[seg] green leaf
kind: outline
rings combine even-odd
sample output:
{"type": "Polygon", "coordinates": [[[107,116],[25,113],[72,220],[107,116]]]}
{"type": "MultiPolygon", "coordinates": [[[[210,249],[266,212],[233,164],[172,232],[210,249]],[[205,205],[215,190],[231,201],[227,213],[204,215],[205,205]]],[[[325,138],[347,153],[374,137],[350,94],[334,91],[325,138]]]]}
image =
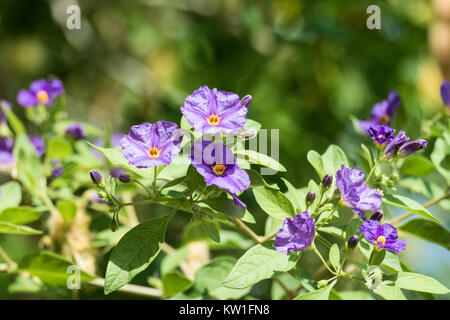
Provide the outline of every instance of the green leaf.
{"type": "Polygon", "coordinates": [[[0,196],[0,212],[1,212],[5,209],[11,207],[17,207],[20,203],[22,198],[22,194],[20,185],[18,182],[14,181],[10,181],[0,186],[1,193],[0,196]]]}
{"type": "Polygon", "coordinates": [[[173,272],[166,273],[162,278],[164,297],[167,297],[172,296],[184,291],[189,288],[192,284],[192,282],[179,272],[175,271],[171,271],[173,272]]]}
{"type": "Polygon", "coordinates": [[[319,176],[321,180],[322,180],[325,174],[325,169],[324,164],[322,158],[319,153],[313,150],[310,150],[307,155],[307,159],[311,165],[312,165],[316,172],[319,176]]]}
{"type": "Polygon", "coordinates": [[[180,178],[176,178],[168,182],[162,187],[161,186],[161,190],[167,188],[171,188],[169,187],[175,186],[179,184],[184,181],[185,177],[178,177],[180,178]]]}
{"type": "Polygon", "coordinates": [[[0,222],[0,234],[4,233],[7,234],[29,235],[33,235],[42,234],[43,232],[39,230],[34,229],[30,227],[22,225],[17,225],[12,223],[1,221],[0,222]]]}
{"type": "Polygon", "coordinates": [[[288,190],[286,193],[286,196],[290,199],[294,206],[296,210],[302,210],[302,209],[304,206],[304,200],[300,198],[297,190],[289,181],[284,178],[282,178],[282,179],[286,186],[288,190]]]}
{"type": "Polygon", "coordinates": [[[408,290],[424,292],[435,294],[446,294],[450,292],[445,286],[438,281],[428,276],[416,273],[408,272],[400,272],[394,276],[394,284],[396,287],[408,290]]]}
{"type": "Polygon", "coordinates": [[[441,223],[438,219],[433,216],[430,212],[419,203],[413,200],[403,196],[399,195],[385,195],[383,198],[383,202],[389,205],[395,206],[404,209],[418,214],[428,219],[436,222],[441,223]]]}
{"type": "Polygon", "coordinates": [[[358,218],[350,220],[346,227],[345,232],[345,240],[347,241],[349,240],[351,236],[356,234],[360,228],[363,222],[362,219],[358,218]]]}
{"type": "Polygon", "coordinates": [[[408,221],[399,227],[399,230],[406,232],[428,241],[438,244],[442,246],[448,250],[450,250],[450,232],[446,228],[441,225],[431,221],[424,219],[419,218],[417,219],[413,219],[408,221]]]}
{"type": "Polygon", "coordinates": [[[251,240],[237,232],[228,230],[220,230],[220,236],[221,242],[219,243],[213,242],[209,243],[210,250],[246,250],[250,248],[250,247],[254,245],[254,241],[251,240]]]}
{"type": "Polygon", "coordinates": [[[233,200],[224,198],[212,198],[201,201],[206,204],[214,210],[227,215],[238,218],[242,218],[244,215],[246,210],[242,206],[236,205],[235,205],[233,200]]]}
{"type": "Polygon", "coordinates": [[[237,262],[224,282],[224,286],[231,288],[247,288],[264,279],[270,278],[277,272],[286,272],[293,268],[301,255],[297,254],[285,255],[275,250],[271,243],[260,244],[256,245],[245,252],[237,262]]]}
{"type": "Polygon", "coordinates": [[[401,168],[401,173],[407,175],[415,176],[419,177],[423,177],[431,173],[435,168],[434,164],[426,158],[422,156],[410,156],[405,159],[401,168]]]}
{"type": "Polygon", "coordinates": [[[280,163],[276,160],[267,155],[260,153],[257,152],[253,150],[245,150],[239,149],[241,150],[236,150],[236,155],[240,155],[245,156],[248,161],[262,166],[270,168],[274,170],[282,172],[286,172],[287,171],[285,167],[280,163]]]}
{"type": "Polygon", "coordinates": [[[64,220],[64,221],[68,222],[73,221],[76,215],[77,211],[77,207],[76,203],[70,200],[60,200],[57,202],[57,206],[58,210],[61,214],[64,220]]]}
{"type": "Polygon", "coordinates": [[[245,170],[249,176],[250,180],[250,186],[252,187],[256,187],[263,186],[274,189],[279,190],[279,188],[275,186],[275,187],[268,184],[267,183],[258,172],[252,169],[247,169],[245,170]]]}
{"type": "Polygon", "coordinates": [[[207,264],[198,269],[196,273],[194,282],[197,289],[204,292],[206,290],[209,295],[221,300],[238,299],[247,294],[250,290],[250,288],[228,288],[223,285],[224,280],[233,268],[236,263],[236,258],[228,256],[222,256],[213,259],[207,264]]]}
{"type": "Polygon", "coordinates": [[[337,281],[336,279],[329,284],[327,286],[314,291],[302,294],[296,297],[294,300],[328,300],[329,298],[331,289],[333,288],[337,281]]]}
{"type": "Polygon", "coordinates": [[[284,194],[277,190],[271,188],[265,187],[253,187],[253,193],[258,204],[267,214],[277,219],[283,220],[287,217],[294,217],[296,213],[294,208],[292,204],[288,198],[284,194]]]}
{"type": "Polygon", "coordinates": [[[29,191],[35,194],[41,191],[41,187],[40,183],[44,183],[43,178],[43,174],[42,165],[39,158],[37,156],[34,147],[31,143],[26,135],[18,135],[16,138],[13,152],[17,160],[17,177],[25,186],[29,191]]]}
{"type": "Polygon", "coordinates": [[[121,239],[117,245],[113,250],[108,264],[105,279],[105,294],[108,294],[118,289],[129,282],[139,273],[146,269],[151,262],[157,257],[165,238],[165,233],[167,225],[176,209],[164,216],[141,223],[126,233],[121,239]]]}
{"type": "Polygon", "coordinates": [[[331,264],[336,271],[338,271],[340,267],[340,251],[338,246],[335,242],[330,248],[329,253],[329,259],[331,264]]]}
{"type": "Polygon", "coordinates": [[[387,285],[383,285],[372,291],[377,294],[386,300],[407,300],[400,288],[393,286],[387,285]]]}
{"type": "Polygon", "coordinates": [[[8,122],[15,133],[17,135],[26,135],[26,131],[25,127],[18,117],[17,117],[11,109],[7,107],[2,103],[0,107],[6,115],[8,122]]]}
{"type": "Polygon", "coordinates": [[[369,166],[369,168],[372,168],[375,162],[373,155],[369,148],[363,144],[361,144],[361,149],[363,150],[364,158],[367,162],[369,166]]]}
{"type": "Polygon", "coordinates": [[[186,180],[187,186],[190,191],[193,192],[198,189],[200,189],[200,190],[205,186],[206,186],[205,180],[197,171],[193,166],[189,166],[187,173],[186,180]]]}
{"type": "Polygon", "coordinates": [[[41,213],[35,209],[31,207],[22,206],[20,207],[8,208],[0,212],[0,221],[8,222],[14,224],[24,224],[40,219],[41,213]]]}
{"type": "Polygon", "coordinates": [[[222,242],[221,241],[220,236],[218,229],[218,226],[217,226],[212,219],[204,218],[203,217],[199,219],[202,227],[204,231],[208,236],[209,238],[218,243],[222,242]]]}
{"type": "Polygon", "coordinates": [[[450,185],[450,172],[448,168],[449,166],[448,157],[450,154],[450,145],[442,138],[438,138],[435,143],[433,151],[430,156],[432,161],[441,175],[446,179],[448,185],[450,185]]]}
{"type": "MultiPolygon", "coordinates": [[[[66,287],[71,277],[75,276],[74,271],[69,268],[74,266],[78,268],[73,262],[67,260],[63,257],[54,253],[46,251],[42,251],[38,253],[25,256],[20,262],[18,268],[23,271],[25,271],[37,277],[44,282],[52,286],[66,287]]],[[[93,280],[95,277],[79,269],[80,281],[83,282],[93,280]]]]}
{"type": "Polygon", "coordinates": [[[52,160],[57,159],[62,160],[66,158],[72,154],[72,149],[71,145],[69,141],[63,138],[57,137],[55,137],[50,139],[49,140],[47,144],[46,158],[51,161],[52,160]]]}

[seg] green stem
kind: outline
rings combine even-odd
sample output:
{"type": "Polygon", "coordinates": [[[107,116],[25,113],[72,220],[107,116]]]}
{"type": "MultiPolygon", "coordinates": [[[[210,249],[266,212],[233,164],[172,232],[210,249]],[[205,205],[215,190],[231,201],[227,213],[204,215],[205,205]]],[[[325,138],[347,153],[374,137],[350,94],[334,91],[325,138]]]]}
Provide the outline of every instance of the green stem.
{"type": "Polygon", "coordinates": [[[145,189],[149,196],[149,198],[152,198],[153,195],[152,194],[150,191],[144,184],[137,180],[134,180],[134,182],[138,184],[144,189],[145,189]]]}
{"type": "Polygon", "coordinates": [[[157,188],[156,186],[157,178],[157,168],[159,167],[155,166],[154,168],[154,172],[153,187],[153,192],[156,196],[157,192],[157,188]]]}
{"type": "Polygon", "coordinates": [[[315,237],[323,243],[329,248],[332,246],[331,243],[318,233],[316,233],[315,237]]]}
{"type": "Polygon", "coordinates": [[[9,271],[15,270],[17,267],[17,265],[9,256],[0,245],[0,255],[3,259],[7,265],[9,271]]]}
{"type": "Polygon", "coordinates": [[[323,264],[331,274],[336,274],[328,265],[327,263],[315,246],[314,243],[313,243],[311,247],[314,252],[319,258],[322,262],[323,264]]]}
{"type": "Polygon", "coordinates": [[[365,183],[368,184],[373,174],[374,174],[376,169],[381,162],[380,159],[380,158],[379,156],[376,162],[372,168],[371,169],[366,179],[365,183]]]}

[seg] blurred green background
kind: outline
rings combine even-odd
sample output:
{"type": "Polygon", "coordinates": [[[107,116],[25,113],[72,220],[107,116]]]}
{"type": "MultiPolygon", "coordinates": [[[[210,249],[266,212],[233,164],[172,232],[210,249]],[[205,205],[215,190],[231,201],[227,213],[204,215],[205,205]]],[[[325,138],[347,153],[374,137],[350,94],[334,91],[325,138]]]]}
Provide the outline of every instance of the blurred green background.
{"type": "MultiPolygon", "coordinates": [[[[442,107],[439,94],[439,85],[443,78],[438,62],[430,51],[428,36],[430,26],[436,18],[430,1],[420,0],[371,1],[359,0],[333,1],[279,0],[275,1],[223,0],[168,0],[30,1],[3,0],[0,4],[0,97],[14,102],[18,90],[27,87],[33,79],[55,75],[62,80],[67,91],[68,112],[72,118],[126,133],[131,125],[163,119],[179,122],[181,114],[179,109],[185,97],[202,85],[254,96],[247,116],[262,123],[264,128],[280,129],[280,161],[289,170],[283,175],[297,187],[302,187],[316,175],[306,160],[307,150],[314,149],[322,153],[330,143],[338,144],[356,160],[356,148],[368,138],[355,132],[349,117],[368,118],[373,104],[386,98],[390,90],[396,90],[403,100],[393,127],[406,130],[410,136],[417,138],[419,120],[442,107]],[[368,30],[366,26],[366,7],[375,3],[381,8],[382,30],[368,30]],[[80,31],[66,28],[66,8],[71,4],[80,4],[82,18],[80,31]]],[[[430,244],[430,250],[418,246],[406,258],[417,270],[435,277],[449,286],[448,271],[450,265],[449,252],[430,244]],[[427,251],[426,259],[419,253],[427,251]]],[[[244,195],[244,199],[250,201],[250,195],[244,195]]]]}

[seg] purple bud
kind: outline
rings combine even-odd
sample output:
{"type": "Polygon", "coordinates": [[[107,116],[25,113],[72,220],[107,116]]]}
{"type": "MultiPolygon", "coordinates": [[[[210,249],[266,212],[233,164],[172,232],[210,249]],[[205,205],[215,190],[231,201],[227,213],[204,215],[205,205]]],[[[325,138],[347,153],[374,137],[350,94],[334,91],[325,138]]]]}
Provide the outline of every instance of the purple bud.
{"type": "Polygon", "coordinates": [[[356,247],[359,241],[359,237],[357,235],[353,235],[349,238],[348,243],[348,247],[352,249],[356,247]]]}
{"type": "Polygon", "coordinates": [[[441,93],[441,95],[444,105],[449,106],[450,106],[450,83],[446,80],[444,80],[441,85],[440,89],[441,93]]]}
{"type": "Polygon", "coordinates": [[[121,181],[123,183],[129,183],[131,181],[131,177],[127,174],[125,173],[121,173],[123,174],[120,174],[118,178],[120,182],[121,181]]]}
{"type": "Polygon", "coordinates": [[[252,97],[251,95],[247,95],[245,96],[240,100],[240,104],[248,108],[251,105],[252,101],[252,97]]]}
{"type": "Polygon", "coordinates": [[[383,211],[379,210],[375,212],[374,212],[370,218],[370,220],[374,220],[379,221],[381,220],[384,214],[383,215],[383,211]]]}
{"type": "Polygon", "coordinates": [[[406,157],[413,153],[422,149],[426,148],[427,144],[427,140],[419,139],[421,140],[417,140],[409,142],[408,142],[402,145],[399,150],[399,156],[402,157],[406,157]]]}
{"type": "Polygon", "coordinates": [[[11,104],[7,101],[3,99],[1,99],[0,102],[0,124],[6,122],[6,115],[3,111],[1,107],[2,106],[7,109],[11,109],[11,104]]]}
{"type": "Polygon", "coordinates": [[[40,157],[45,153],[46,148],[44,140],[38,135],[29,136],[29,139],[33,146],[34,146],[36,153],[37,156],[40,157]]]}
{"type": "Polygon", "coordinates": [[[75,123],[67,127],[67,128],[65,132],[70,135],[75,139],[78,140],[84,139],[88,136],[87,135],[84,130],[84,128],[82,124],[75,123]]]}
{"type": "Polygon", "coordinates": [[[315,192],[311,191],[309,191],[306,196],[306,202],[309,202],[310,203],[314,201],[316,196],[315,192]]]}
{"type": "Polygon", "coordinates": [[[407,137],[404,131],[400,130],[395,138],[390,141],[386,146],[383,152],[385,156],[389,159],[395,156],[400,147],[409,140],[409,137],[407,137]]]}
{"type": "Polygon", "coordinates": [[[326,174],[323,179],[322,181],[322,185],[325,189],[326,188],[330,187],[333,181],[333,176],[329,174],[326,174]]]}
{"type": "Polygon", "coordinates": [[[102,177],[98,171],[94,169],[93,169],[91,170],[90,171],[90,176],[92,180],[93,183],[97,185],[100,185],[102,181],[102,177]]]}

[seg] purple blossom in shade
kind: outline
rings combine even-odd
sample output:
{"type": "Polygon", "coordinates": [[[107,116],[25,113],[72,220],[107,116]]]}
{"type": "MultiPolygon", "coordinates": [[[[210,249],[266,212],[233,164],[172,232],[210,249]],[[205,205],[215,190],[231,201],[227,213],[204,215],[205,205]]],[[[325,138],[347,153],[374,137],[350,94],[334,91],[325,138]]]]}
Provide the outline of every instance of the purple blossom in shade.
{"type": "Polygon", "coordinates": [[[388,142],[389,142],[394,138],[394,134],[395,130],[387,126],[379,125],[375,126],[370,126],[368,130],[368,132],[371,138],[379,145],[383,145],[388,142]]]}
{"type": "Polygon", "coordinates": [[[40,157],[44,154],[46,149],[45,142],[39,135],[31,135],[33,136],[29,136],[29,139],[33,146],[34,146],[36,153],[37,156],[40,157]]]}
{"type": "Polygon", "coordinates": [[[383,151],[384,154],[387,159],[389,159],[395,156],[402,145],[408,141],[410,139],[406,135],[404,131],[400,130],[395,138],[390,141],[386,146],[383,151]]]}
{"type": "Polygon", "coordinates": [[[218,143],[216,144],[207,140],[195,142],[191,150],[191,162],[193,166],[204,178],[206,185],[215,185],[222,189],[226,190],[232,197],[235,204],[246,208],[246,205],[235,195],[251,187],[250,186],[250,180],[247,172],[239,167],[236,159],[231,150],[222,144],[218,143]]]}
{"type": "Polygon", "coordinates": [[[398,236],[397,229],[389,223],[380,224],[380,222],[375,220],[367,220],[360,226],[359,232],[363,233],[366,240],[372,243],[378,248],[386,249],[394,252],[398,253],[404,250],[406,246],[406,240],[398,240],[398,236]]]}
{"type": "Polygon", "coordinates": [[[15,161],[14,158],[13,152],[14,142],[11,138],[5,137],[0,137],[0,166],[8,165],[11,164],[15,161]]]}
{"type": "Polygon", "coordinates": [[[180,109],[186,119],[194,128],[197,131],[207,134],[224,133],[222,134],[236,133],[243,128],[246,121],[247,107],[242,104],[237,94],[231,92],[219,91],[215,88],[211,90],[206,86],[202,86],[185,99],[184,106],[180,109]]]}
{"type": "Polygon", "coordinates": [[[66,128],[65,133],[71,136],[76,140],[78,140],[85,139],[87,136],[86,132],[85,132],[83,124],[75,123],[73,124],[72,124],[66,128]]]}
{"type": "Polygon", "coordinates": [[[144,168],[170,164],[172,160],[180,151],[183,138],[181,131],[175,123],[167,121],[159,121],[155,124],[145,123],[131,127],[129,134],[122,137],[121,141],[122,151],[129,164],[135,165],[138,168],[144,168]]]}
{"type": "Polygon", "coordinates": [[[363,220],[367,220],[363,212],[369,210],[378,211],[382,203],[382,194],[376,189],[371,189],[365,182],[365,176],[363,172],[353,167],[347,169],[343,164],[340,169],[336,173],[336,184],[341,194],[343,203],[354,210],[353,211],[359,215],[363,220]]]}
{"type": "Polygon", "coordinates": [[[293,218],[287,218],[285,219],[281,228],[276,235],[274,246],[276,250],[286,255],[293,252],[304,250],[310,246],[315,236],[315,228],[314,219],[309,215],[308,211],[304,211],[293,218]]]}
{"type": "Polygon", "coordinates": [[[371,120],[359,120],[359,127],[362,132],[368,133],[369,127],[377,125],[385,125],[390,126],[390,125],[395,114],[397,109],[402,101],[399,95],[394,90],[389,93],[388,99],[380,102],[374,105],[371,112],[371,120]]]}
{"type": "Polygon", "coordinates": [[[415,152],[423,149],[427,147],[427,141],[423,139],[418,139],[420,140],[410,141],[412,142],[407,142],[400,146],[398,153],[400,157],[406,157],[415,152]]]}
{"type": "Polygon", "coordinates": [[[448,107],[450,107],[450,83],[446,80],[444,80],[441,85],[440,87],[441,95],[444,105],[445,105],[448,107]]]}
{"type": "MultiPolygon", "coordinates": [[[[1,107],[0,108],[0,124],[5,123],[7,119],[6,116],[6,115],[3,111],[1,107]]],[[[0,101],[0,105],[3,106],[8,109],[11,109],[11,105],[7,100],[1,99],[0,101]]]]}
{"type": "Polygon", "coordinates": [[[119,178],[120,175],[124,173],[125,173],[125,169],[121,167],[115,167],[111,169],[110,172],[111,177],[115,178],[119,178]]]}
{"type": "Polygon", "coordinates": [[[17,98],[18,103],[24,107],[34,107],[39,105],[50,106],[52,105],[54,99],[58,96],[63,94],[64,90],[62,82],[58,79],[54,79],[48,80],[44,79],[40,79],[31,83],[28,90],[23,89],[19,91],[17,98]]]}

